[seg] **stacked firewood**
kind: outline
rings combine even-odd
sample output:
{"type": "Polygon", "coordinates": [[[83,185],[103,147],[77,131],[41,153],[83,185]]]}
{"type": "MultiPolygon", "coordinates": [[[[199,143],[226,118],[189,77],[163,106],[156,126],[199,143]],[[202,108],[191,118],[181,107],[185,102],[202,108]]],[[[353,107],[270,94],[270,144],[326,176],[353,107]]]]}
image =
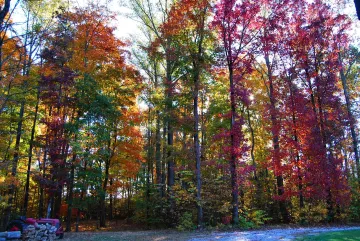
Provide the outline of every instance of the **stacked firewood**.
{"type": "Polygon", "coordinates": [[[37,227],[33,226],[35,225],[30,225],[23,231],[22,240],[31,241],[52,241],[56,239],[56,227],[49,224],[43,224],[41,225],[37,225],[37,227]]]}

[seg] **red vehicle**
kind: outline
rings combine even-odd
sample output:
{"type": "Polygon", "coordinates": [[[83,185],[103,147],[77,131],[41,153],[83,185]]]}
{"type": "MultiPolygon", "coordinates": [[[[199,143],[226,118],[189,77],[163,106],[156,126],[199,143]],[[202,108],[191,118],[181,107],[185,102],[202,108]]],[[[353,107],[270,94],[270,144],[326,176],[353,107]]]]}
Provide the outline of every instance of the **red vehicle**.
{"type": "Polygon", "coordinates": [[[10,222],[7,228],[7,231],[19,231],[23,232],[24,228],[25,230],[28,225],[34,225],[36,228],[36,225],[43,224],[49,224],[56,227],[56,236],[60,238],[61,240],[64,236],[64,230],[59,219],[55,219],[45,218],[37,219],[21,217],[18,219],[16,219],[10,222]]]}

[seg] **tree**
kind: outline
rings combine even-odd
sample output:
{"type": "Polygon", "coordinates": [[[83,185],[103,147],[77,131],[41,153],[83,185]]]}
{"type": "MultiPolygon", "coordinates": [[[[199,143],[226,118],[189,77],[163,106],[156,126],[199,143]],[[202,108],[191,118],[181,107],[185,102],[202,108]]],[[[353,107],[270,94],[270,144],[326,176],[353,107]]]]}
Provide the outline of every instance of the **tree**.
{"type": "MultiPolygon", "coordinates": [[[[340,75],[343,91],[345,97],[346,109],[347,112],[352,140],[353,151],[354,153],[356,166],[356,170],[359,179],[360,168],[359,170],[360,163],[359,159],[358,140],[355,128],[356,124],[356,120],[355,120],[352,108],[351,98],[350,97],[348,80],[351,74],[351,70],[352,70],[354,65],[359,61],[359,57],[360,55],[357,49],[351,46],[350,49],[345,48],[341,50],[340,48],[338,54],[338,59],[340,71],[340,75]]],[[[340,42],[341,45],[345,43],[340,42]]]]}
{"type": "Polygon", "coordinates": [[[223,62],[227,66],[230,85],[231,124],[230,127],[230,150],[231,156],[229,160],[230,164],[232,195],[232,207],[233,205],[232,217],[234,224],[238,224],[239,220],[238,193],[238,185],[237,162],[239,157],[241,156],[242,148],[239,148],[241,137],[241,129],[242,121],[236,113],[237,100],[247,101],[246,91],[242,87],[241,82],[245,75],[251,72],[251,48],[256,32],[256,17],[260,9],[260,5],[247,1],[238,2],[233,0],[222,0],[215,6],[215,14],[214,25],[218,28],[219,34],[219,38],[223,47],[223,54],[225,58],[223,62]]]}
{"type": "Polygon", "coordinates": [[[174,5],[169,14],[169,19],[163,26],[165,34],[174,40],[177,44],[179,48],[187,52],[185,57],[187,62],[193,67],[185,72],[189,72],[193,82],[193,114],[194,118],[193,125],[193,130],[194,152],[196,167],[196,187],[197,189],[196,198],[198,213],[198,226],[203,227],[203,215],[201,195],[201,152],[199,136],[199,99],[200,79],[205,67],[206,50],[207,46],[205,46],[206,42],[211,36],[210,31],[207,27],[210,6],[208,1],[180,1],[174,5]],[[181,26],[175,23],[182,22],[181,26]]]}

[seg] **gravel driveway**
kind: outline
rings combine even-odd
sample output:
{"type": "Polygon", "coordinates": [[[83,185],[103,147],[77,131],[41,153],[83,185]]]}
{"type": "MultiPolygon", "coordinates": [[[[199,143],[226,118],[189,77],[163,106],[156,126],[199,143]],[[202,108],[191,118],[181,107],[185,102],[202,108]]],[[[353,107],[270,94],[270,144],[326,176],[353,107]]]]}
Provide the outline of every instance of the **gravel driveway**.
{"type": "Polygon", "coordinates": [[[360,229],[360,227],[324,227],[320,228],[292,228],[276,229],[253,231],[229,232],[225,232],[213,233],[209,236],[189,239],[191,241],[210,241],[214,240],[219,241],[261,241],[265,240],[270,241],[276,241],[280,240],[285,241],[294,240],[297,236],[305,234],[316,234],[324,232],[328,232],[348,230],[360,229]]]}
{"type": "Polygon", "coordinates": [[[263,230],[247,231],[217,232],[179,232],[172,230],[133,231],[115,232],[90,232],[66,233],[64,241],[121,241],[264,241],[262,240],[271,241],[279,241],[277,240],[285,241],[294,240],[297,236],[307,234],[316,234],[324,232],[328,232],[348,230],[360,230],[360,226],[355,226],[351,227],[347,226],[338,226],[336,227],[322,227],[300,228],[279,228],[263,230]]]}

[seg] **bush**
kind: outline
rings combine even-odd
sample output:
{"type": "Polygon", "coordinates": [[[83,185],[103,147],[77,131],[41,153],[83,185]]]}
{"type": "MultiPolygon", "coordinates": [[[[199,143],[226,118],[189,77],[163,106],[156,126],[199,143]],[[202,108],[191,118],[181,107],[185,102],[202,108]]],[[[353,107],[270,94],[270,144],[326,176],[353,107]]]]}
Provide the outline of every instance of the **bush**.
{"type": "Polygon", "coordinates": [[[316,205],[312,205],[310,204],[306,205],[306,206],[303,211],[305,216],[306,221],[313,224],[325,222],[327,219],[327,213],[326,204],[321,202],[316,205]]]}
{"type": "Polygon", "coordinates": [[[271,220],[271,218],[267,216],[266,212],[262,210],[254,210],[256,211],[251,211],[248,215],[248,219],[257,227],[265,224],[266,222],[271,220]]]}
{"type": "Polygon", "coordinates": [[[252,222],[253,221],[248,220],[244,217],[243,216],[239,216],[239,222],[238,227],[244,229],[251,229],[255,227],[257,226],[252,222]]]}
{"type": "Polygon", "coordinates": [[[195,230],[196,228],[196,226],[193,221],[193,217],[192,213],[188,212],[185,212],[180,218],[178,226],[176,228],[180,231],[184,231],[195,230]]]}

